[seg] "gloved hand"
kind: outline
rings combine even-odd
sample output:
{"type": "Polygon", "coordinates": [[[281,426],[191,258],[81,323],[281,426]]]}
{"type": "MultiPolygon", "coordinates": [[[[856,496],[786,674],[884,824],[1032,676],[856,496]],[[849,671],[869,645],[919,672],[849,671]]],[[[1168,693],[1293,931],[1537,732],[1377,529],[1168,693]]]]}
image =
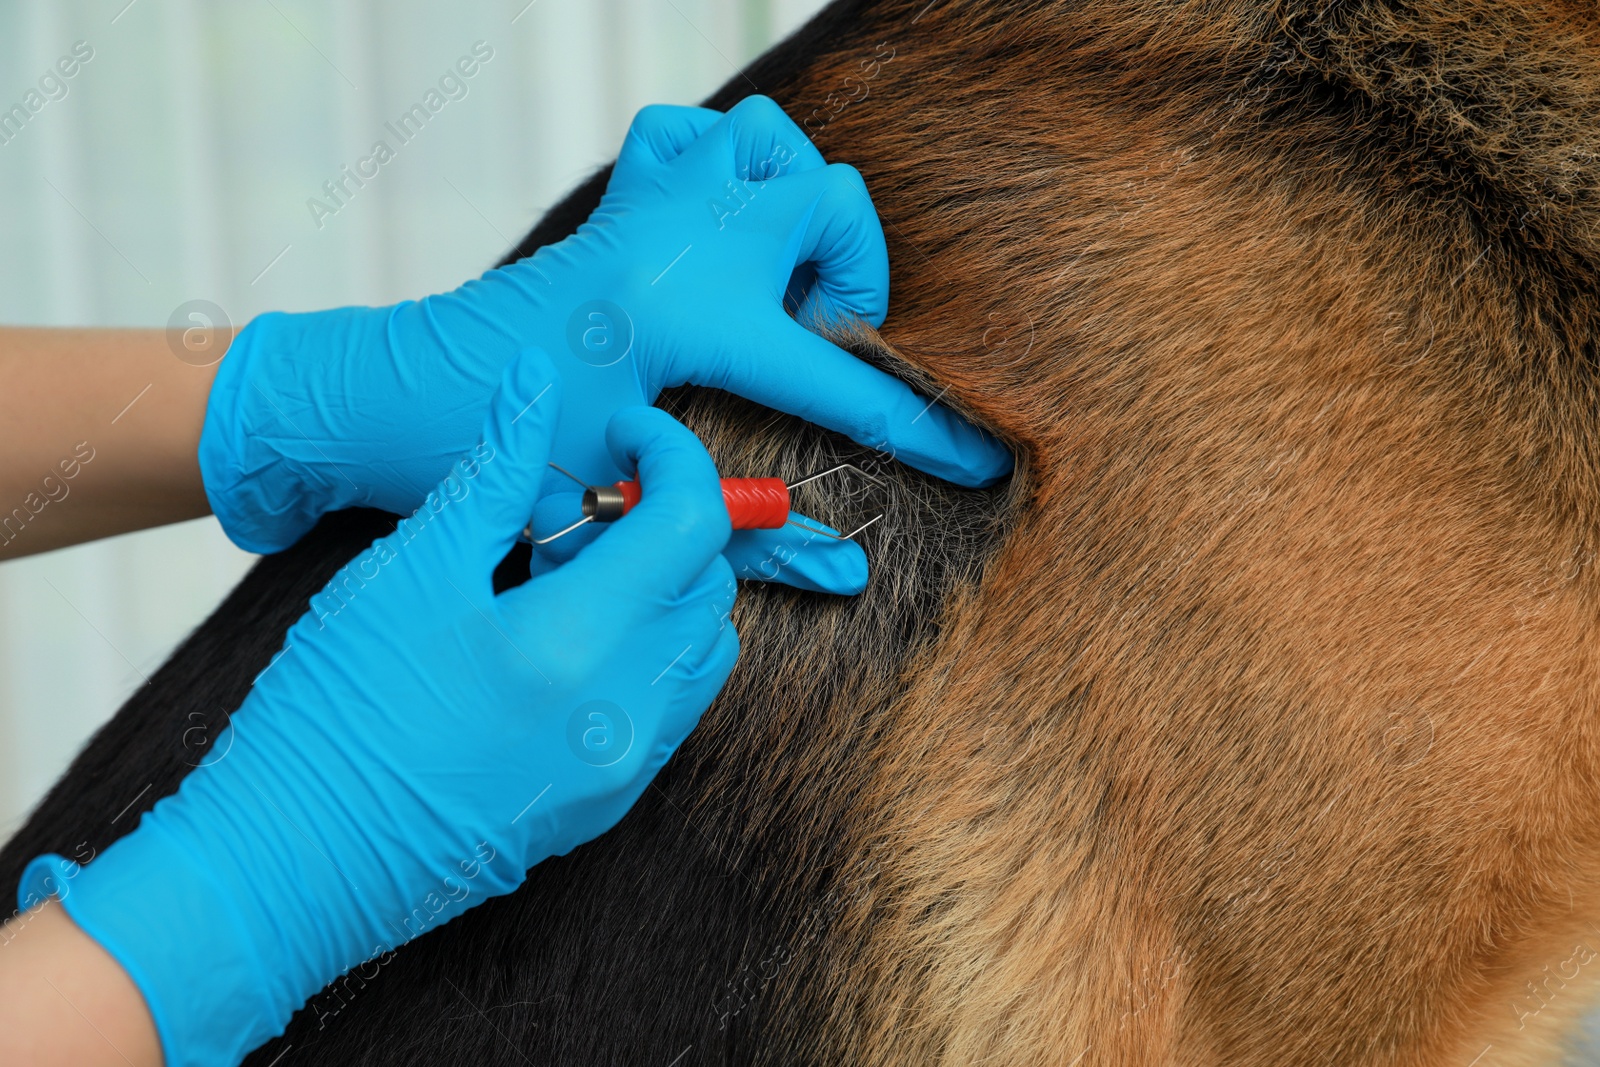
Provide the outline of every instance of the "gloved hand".
{"type": "Polygon", "coordinates": [[[282,1029],[293,1010],[345,970],[520,884],[530,866],[591,839],[618,821],[698,720],[733,668],[739,642],[728,617],[736,581],[720,554],[730,530],[712,461],[694,436],[662,411],[641,407],[619,411],[609,421],[605,440],[619,469],[637,464],[644,500],[574,561],[497,597],[490,573],[516,539],[543,474],[563,388],[547,360],[532,352],[514,362],[493,402],[482,444],[458,462],[415,515],[340,572],[291,630],[281,655],[261,676],[206,760],[128,836],[80,869],[56,856],[35,859],[18,890],[23,901],[58,892],[69,915],[127,969],[151,1008],[169,1067],[229,1065],[282,1029]]]}
{"type": "MultiPolygon", "coordinates": [[[[927,471],[967,485],[989,484],[1010,469],[1010,454],[992,438],[797,324],[782,308],[792,282],[802,321],[853,315],[878,326],[886,315],[889,281],[884,239],[864,183],[852,167],[828,164],[771,99],[751,96],[725,114],[698,108],[647,107],[634,119],[600,207],[574,236],[448,293],[390,307],[260,316],[239,334],[217,373],[200,446],[200,464],[213,509],[234,541],[251,551],[276,551],[298,539],[324,511],[363,503],[406,513],[471,442],[499,369],[523,346],[540,346],[556,363],[566,397],[553,450],[556,461],[592,483],[620,476],[601,442],[607,418],[621,407],[652,402],[664,387],[687,383],[721,388],[838,431],[927,471]]],[[[856,545],[819,538],[779,579],[855,592],[865,580],[865,561],[856,545]]],[[[759,531],[737,535],[728,552],[742,573],[786,534],[759,531]]],[[[571,483],[551,472],[547,491],[571,493],[571,483]]],[[[593,534],[582,531],[555,546],[570,552],[593,534]]]]}

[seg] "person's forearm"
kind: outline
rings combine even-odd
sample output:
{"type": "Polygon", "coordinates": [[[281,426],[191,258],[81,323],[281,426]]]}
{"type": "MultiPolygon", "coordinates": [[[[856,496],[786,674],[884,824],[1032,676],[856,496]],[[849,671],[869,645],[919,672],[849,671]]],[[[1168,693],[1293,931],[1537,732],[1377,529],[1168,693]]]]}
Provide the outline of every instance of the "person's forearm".
{"type": "Polygon", "coordinates": [[[209,339],[215,350],[183,360],[174,355],[163,330],[0,328],[0,557],[1,561],[106,536],[198,517],[210,512],[195,455],[216,364],[195,366],[216,356],[232,340],[231,330],[217,331],[209,339]]]}
{"type": "Polygon", "coordinates": [[[44,1067],[161,1067],[163,1060],[154,1024],[137,987],[117,962],[75,925],[60,905],[53,900],[12,920],[0,929],[0,1063],[44,1067]]]}

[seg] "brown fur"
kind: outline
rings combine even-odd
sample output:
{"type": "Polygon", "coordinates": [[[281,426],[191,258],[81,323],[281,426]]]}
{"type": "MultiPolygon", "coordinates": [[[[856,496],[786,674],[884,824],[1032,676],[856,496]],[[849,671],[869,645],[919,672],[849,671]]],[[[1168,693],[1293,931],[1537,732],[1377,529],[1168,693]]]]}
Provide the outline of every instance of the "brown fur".
{"type": "Polygon", "coordinates": [[[786,997],[829,1006],[818,1059],[863,1064],[1527,1064],[1549,1062],[1555,1036],[1586,1006],[1600,962],[1574,966],[1574,945],[1600,946],[1600,726],[1596,719],[1596,265],[1600,244],[1600,82],[1594,10],[1555,3],[957,3],[880,4],[800,85],[763,86],[813,129],[822,151],[860,166],[884,215],[895,269],[894,307],[882,339],[1022,449],[1027,500],[979,587],[958,598],[856,767],[841,911],[820,936],[832,965],[786,997]],[[880,41],[897,50],[858,98],[824,121],[843,86],[880,41]]]}

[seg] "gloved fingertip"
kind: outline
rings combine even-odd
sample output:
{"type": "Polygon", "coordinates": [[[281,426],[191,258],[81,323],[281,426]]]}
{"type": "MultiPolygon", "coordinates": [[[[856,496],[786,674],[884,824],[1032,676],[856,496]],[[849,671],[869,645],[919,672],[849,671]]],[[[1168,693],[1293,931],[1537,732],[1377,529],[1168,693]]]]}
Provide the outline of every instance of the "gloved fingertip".
{"type": "Polygon", "coordinates": [[[806,591],[852,597],[865,591],[869,577],[869,566],[865,551],[855,541],[838,539],[817,531],[839,533],[813,519],[795,516],[806,527],[786,526],[782,530],[737,531],[723,552],[739,578],[746,580],[774,582],[806,591]]]}
{"type": "Polygon", "coordinates": [[[1013,472],[1015,465],[1015,456],[1005,445],[990,435],[984,434],[982,443],[973,447],[968,469],[971,475],[970,485],[975,488],[986,488],[1003,480],[1013,472]]]}
{"type": "Polygon", "coordinates": [[[884,450],[899,460],[924,472],[967,488],[985,488],[1002,480],[1014,470],[1015,459],[1007,445],[992,433],[974,424],[956,412],[937,403],[930,403],[908,420],[892,420],[884,450]]]}

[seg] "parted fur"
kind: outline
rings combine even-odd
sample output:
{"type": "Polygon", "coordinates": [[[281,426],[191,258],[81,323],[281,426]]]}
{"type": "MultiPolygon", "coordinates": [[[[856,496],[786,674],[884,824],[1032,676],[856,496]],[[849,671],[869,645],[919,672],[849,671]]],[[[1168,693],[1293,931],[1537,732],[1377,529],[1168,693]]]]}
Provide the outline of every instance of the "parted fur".
{"type": "MultiPolygon", "coordinates": [[[[978,494],[887,464],[891,517],[864,535],[874,578],[852,601],[747,584],[735,614],[746,651],[732,682],[687,744],[616,832],[532,871],[528,884],[333,985],[251,1064],[462,1063],[992,1065],[1521,1065],[1550,1062],[1600,976],[1600,722],[1596,715],[1600,461],[1596,278],[1600,255],[1600,14],[1556,1],[838,2],[713,98],[720,107],[757,88],[778,98],[830,158],[858,165],[884,218],[894,267],[892,312],[883,330],[840,339],[998,429],[1020,452],[1013,482],[978,494]]],[[[86,750],[0,859],[8,879],[36,852],[101,849],[134,821],[116,813],[149,782],[142,811],[188,771],[191,718],[236,706],[318,584],[385,528],[382,516],[352,512],[260,566],[86,750]]],[[[725,473],[794,475],[836,458],[871,461],[849,442],[720,394],[680,390],[666,402],[705,438],[725,473]]],[[[561,237],[597,202],[602,174],[549,215],[518,252],[561,237]]]]}

